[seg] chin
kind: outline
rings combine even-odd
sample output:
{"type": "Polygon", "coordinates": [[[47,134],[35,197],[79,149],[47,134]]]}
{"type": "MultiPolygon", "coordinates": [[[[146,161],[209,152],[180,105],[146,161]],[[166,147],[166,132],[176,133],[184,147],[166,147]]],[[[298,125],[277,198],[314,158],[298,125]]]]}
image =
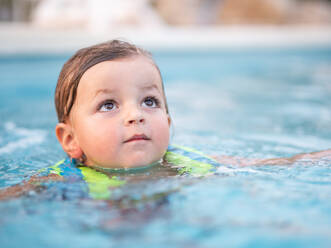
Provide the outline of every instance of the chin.
{"type": "Polygon", "coordinates": [[[107,168],[129,168],[142,167],[150,165],[160,160],[162,160],[161,159],[163,155],[161,153],[160,156],[149,156],[144,152],[140,153],[129,154],[132,156],[126,156],[118,158],[116,161],[111,161],[107,160],[101,161],[95,161],[87,160],[85,164],[89,166],[97,166],[107,168]]]}
{"type": "Polygon", "coordinates": [[[144,157],[140,157],[138,158],[132,159],[126,163],[125,164],[123,167],[124,168],[129,168],[142,167],[147,166],[156,162],[160,160],[162,158],[156,159],[150,159],[149,157],[147,160],[145,155],[144,157]]]}

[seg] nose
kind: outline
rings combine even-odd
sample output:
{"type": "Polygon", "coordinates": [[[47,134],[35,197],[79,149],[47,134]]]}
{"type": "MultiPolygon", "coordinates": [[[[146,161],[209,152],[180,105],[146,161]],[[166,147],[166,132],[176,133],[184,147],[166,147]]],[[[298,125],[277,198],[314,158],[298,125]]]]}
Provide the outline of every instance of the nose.
{"type": "Polygon", "coordinates": [[[144,124],[145,122],[145,118],[141,111],[139,109],[135,108],[130,108],[127,113],[126,115],[125,122],[126,125],[135,125],[144,124]]]}
{"type": "Polygon", "coordinates": [[[142,124],[146,121],[145,120],[142,116],[138,116],[140,117],[132,118],[128,119],[127,122],[128,125],[135,124],[142,124]]]}

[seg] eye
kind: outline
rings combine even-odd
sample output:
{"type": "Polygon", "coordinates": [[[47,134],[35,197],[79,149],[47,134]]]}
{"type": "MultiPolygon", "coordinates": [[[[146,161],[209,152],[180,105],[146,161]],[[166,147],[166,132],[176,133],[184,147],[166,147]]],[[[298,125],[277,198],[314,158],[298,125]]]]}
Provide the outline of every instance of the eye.
{"type": "Polygon", "coordinates": [[[159,107],[159,100],[154,97],[146,97],[144,100],[142,105],[146,107],[153,108],[159,107]]]}
{"type": "Polygon", "coordinates": [[[99,111],[104,112],[115,110],[117,108],[116,103],[112,100],[108,100],[104,102],[99,106],[98,110],[99,108],[99,111]]]}

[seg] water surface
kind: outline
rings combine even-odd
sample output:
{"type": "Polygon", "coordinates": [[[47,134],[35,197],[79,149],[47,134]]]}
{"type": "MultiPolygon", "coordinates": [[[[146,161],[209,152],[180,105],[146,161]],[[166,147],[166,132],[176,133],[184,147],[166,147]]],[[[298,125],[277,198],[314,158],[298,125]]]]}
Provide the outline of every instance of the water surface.
{"type": "MultiPolygon", "coordinates": [[[[83,199],[64,199],[50,190],[0,203],[0,247],[7,247],[139,247],[331,247],[331,161],[330,157],[313,161],[309,160],[299,161],[291,166],[237,167],[220,167],[214,175],[202,178],[172,177],[143,182],[117,189],[112,196],[119,204],[111,206],[106,202],[83,199]],[[156,194],[162,194],[157,200],[142,200],[156,194]],[[138,201],[125,200],[134,198],[138,201]]],[[[227,155],[254,158],[264,158],[290,156],[298,153],[315,151],[331,148],[331,48],[287,49],[277,49],[189,51],[177,52],[166,51],[154,53],[164,78],[169,107],[173,122],[171,142],[191,147],[212,155],[227,155]]],[[[33,175],[40,169],[52,165],[65,156],[55,138],[54,129],[57,120],[53,104],[53,95],[58,74],[62,65],[70,55],[12,55],[0,56],[0,174],[0,189],[19,183],[33,175]]]]}

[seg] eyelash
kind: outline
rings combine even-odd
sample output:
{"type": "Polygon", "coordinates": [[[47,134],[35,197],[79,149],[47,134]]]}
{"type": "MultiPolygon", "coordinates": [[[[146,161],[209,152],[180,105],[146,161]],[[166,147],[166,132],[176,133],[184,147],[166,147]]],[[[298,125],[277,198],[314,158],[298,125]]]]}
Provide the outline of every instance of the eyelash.
{"type": "MultiPolygon", "coordinates": [[[[119,108],[118,107],[117,103],[114,100],[108,99],[104,101],[97,107],[98,111],[103,112],[111,111],[117,108],[119,108]],[[114,107],[111,109],[102,110],[102,108],[107,104],[113,104],[114,107]]],[[[145,107],[156,108],[160,107],[160,100],[153,96],[147,96],[149,97],[145,97],[142,103],[142,104],[145,103],[146,100],[150,100],[154,102],[152,103],[156,105],[154,106],[147,106],[145,107]]]]}
{"type": "MultiPolygon", "coordinates": [[[[154,108],[160,107],[160,103],[159,99],[155,98],[157,97],[151,96],[147,96],[149,97],[144,98],[143,103],[147,100],[151,100],[155,103],[155,107],[151,107],[154,108]]],[[[150,107],[152,106],[148,106],[146,107],[150,107]]]]}
{"type": "Polygon", "coordinates": [[[109,100],[109,99],[104,101],[98,106],[98,110],[102,112],[106,112],[106,111],[101,109],[107,104],[113,104],[114,106],[114,108],[113,108],[108,111],[114,110],[112,109],[117,108],[117,105],[115,101],[113,100],[109,100]]]}

